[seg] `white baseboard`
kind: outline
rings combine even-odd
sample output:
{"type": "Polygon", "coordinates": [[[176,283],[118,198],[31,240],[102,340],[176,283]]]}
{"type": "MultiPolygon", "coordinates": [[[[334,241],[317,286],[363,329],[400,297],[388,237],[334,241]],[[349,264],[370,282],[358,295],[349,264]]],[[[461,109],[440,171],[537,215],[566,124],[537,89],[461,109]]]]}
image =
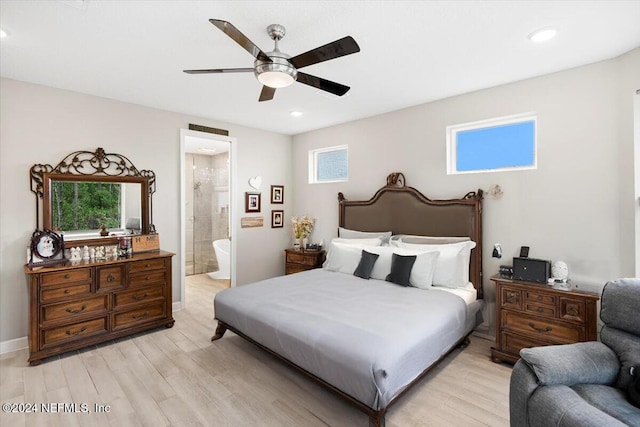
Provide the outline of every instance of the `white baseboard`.
{"type": "Polygon", "coordinates": [[[183,308],[182,302],[178,301],[179,302],[173,302],[172,305],[172,311],[174,312],[182,310],[183,308]]]}
{"type": "Polygon", "coordinates": [[[21,350],[28,347],[28,337],[24,337],[0,342],[0,354],[4,354],[14,352],[14,351],[21,350]]]}

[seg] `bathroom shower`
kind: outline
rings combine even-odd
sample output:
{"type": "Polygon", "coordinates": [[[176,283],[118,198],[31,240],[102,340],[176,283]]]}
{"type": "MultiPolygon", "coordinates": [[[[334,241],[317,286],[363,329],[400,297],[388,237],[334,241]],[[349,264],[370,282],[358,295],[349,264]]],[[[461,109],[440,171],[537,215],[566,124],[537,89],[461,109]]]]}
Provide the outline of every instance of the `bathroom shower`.
{"type": "Polygon", "coordinates": [[[228,152],[207,154],[185,153],[185,176],[186,202],[185,211],[187,220],[185,230],[185,239],[186,251],[185,258],[186,275],[216,272],[221,269],[220,261],[224,264],[228,260],[218,260],[214,249],[213,242],[221,239],[227,239],[229,235],[229,157],[228,152]]]}

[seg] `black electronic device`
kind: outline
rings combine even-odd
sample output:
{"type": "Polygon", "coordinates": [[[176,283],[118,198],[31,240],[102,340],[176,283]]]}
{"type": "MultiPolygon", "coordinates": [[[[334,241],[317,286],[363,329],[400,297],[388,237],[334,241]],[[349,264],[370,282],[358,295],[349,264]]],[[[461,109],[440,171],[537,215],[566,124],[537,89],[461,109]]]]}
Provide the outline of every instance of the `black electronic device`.
{"type": "Polygon", "coordinates": [[[521,246],[520,251],[520,257],[525,258],[529,256],[529,249],[531,249],[527,246],[521,246]]]}
{"type": "Polygon", "coordinates": [[[524,257],[513,257],[513,279],[542,283],[547,283],[547,281],[550,276],[550,261],[546,260],[524,257]]]}

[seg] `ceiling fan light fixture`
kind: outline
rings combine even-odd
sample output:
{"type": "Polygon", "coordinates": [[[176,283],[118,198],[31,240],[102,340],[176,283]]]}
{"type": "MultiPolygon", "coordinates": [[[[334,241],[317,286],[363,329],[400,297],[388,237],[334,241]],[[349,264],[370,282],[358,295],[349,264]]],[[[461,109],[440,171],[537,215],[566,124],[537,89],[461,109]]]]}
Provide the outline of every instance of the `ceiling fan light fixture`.
{"type": "Polygon", "coordinates": [[[266,62],[257,60],[255,66],[255,74],[259,82],[266,86],[273,88],[282,88],[292,85],[296,80],[298,70],[289,63],[287,59],[274,56],[270,56],[273,62],[266,62]]]}

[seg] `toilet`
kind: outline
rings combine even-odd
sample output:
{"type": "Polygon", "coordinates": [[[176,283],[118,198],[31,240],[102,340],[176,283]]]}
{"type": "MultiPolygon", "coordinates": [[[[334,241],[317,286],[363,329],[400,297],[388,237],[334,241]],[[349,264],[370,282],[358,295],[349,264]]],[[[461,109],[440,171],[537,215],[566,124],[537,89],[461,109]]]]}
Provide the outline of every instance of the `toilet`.
{"type": "Polygon", "coordinates": [[[215,279],[230,279],[230,247],[231,243],[229,239],[219,239],[212,242],[217,260],[219,271],[207,273],[210,278],[215,279]]]}

